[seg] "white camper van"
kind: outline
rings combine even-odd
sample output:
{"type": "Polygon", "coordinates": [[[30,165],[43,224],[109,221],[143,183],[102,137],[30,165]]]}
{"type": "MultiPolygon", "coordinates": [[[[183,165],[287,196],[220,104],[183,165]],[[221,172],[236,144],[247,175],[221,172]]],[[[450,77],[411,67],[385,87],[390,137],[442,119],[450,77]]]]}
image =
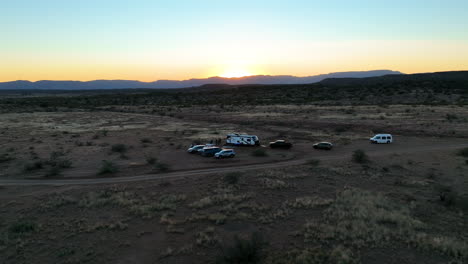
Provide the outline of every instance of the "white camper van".
{"type": "Polygon", "coordinates": [[[393,138],[392,135],[388,134],[378,134],[371,138],[370,137],[370,141],[371,143],[380,144],[386,144],[391,143],[393,142],[393,138]]]}
{"type": "Polygon", "coordinates": [[[260,143],[258,137],[254,135],[240,134],[228,134],[226,138],[226,143],[232,145],[251,145],[249,146],[255,145],[259,145],[260,143]]]}

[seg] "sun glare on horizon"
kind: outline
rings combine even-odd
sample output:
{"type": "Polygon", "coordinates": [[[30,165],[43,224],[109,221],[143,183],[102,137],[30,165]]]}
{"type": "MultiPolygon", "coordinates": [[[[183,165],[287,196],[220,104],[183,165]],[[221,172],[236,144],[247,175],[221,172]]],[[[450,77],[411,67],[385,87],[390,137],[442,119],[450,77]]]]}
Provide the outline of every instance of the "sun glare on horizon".
{"type": "Polygon", "coordinates": [[[237,78],[242,77],[254,75],[252,73],[246,70],[240,69],[231,69],[224,72],[224,73],[220,75],[220,77],[229,78],[237,78]]]}

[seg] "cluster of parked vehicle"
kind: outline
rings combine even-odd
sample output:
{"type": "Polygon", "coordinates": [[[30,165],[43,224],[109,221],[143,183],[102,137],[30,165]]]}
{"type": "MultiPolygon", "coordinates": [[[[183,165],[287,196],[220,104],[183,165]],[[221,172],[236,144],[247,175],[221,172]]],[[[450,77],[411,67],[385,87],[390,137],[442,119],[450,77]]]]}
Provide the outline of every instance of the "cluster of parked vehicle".
{"type": "Polygon", "coordinates": [[[198,154],[204,157],[214,157],[219,159],[222,158],[231,158],[235,157],[236,153],[233,149],[221,148],[212,144],[207,144],[205,145],[195,145],[190,147],[187,151],[189,153],[194,154],[198,154]]]}
{"type": "MultiPolygon", "coordinates": [[[[232,158],[236,156],[234,149],[230,148],[223,148],[216,146],[213,144],[206,144],[204,145],[194,145],[190,147],[187,151],[189,153],[198,154],[204,157],[214,157],[219,159],[224,158],[232,158]]],[[[228,134],[226,138],[226,145],[230,145],[241,146],[245,145],[248,146],[259,146],[260,142],[258,137],[254,135],[240,134],[228,134]]],[[[370,138],[370,143],[377,144],[388,144],[393,142],[393,137],[389,134],[378,134],[370,138]]],[[[285,140],[278,140],[269,143],[269,147],[273,149],[290,149],[293,145],[285,140]]],[[[329,142],[320,142],[313,145],[314,149],[330,150],[333,148],[333,144],[329,142]]]]}

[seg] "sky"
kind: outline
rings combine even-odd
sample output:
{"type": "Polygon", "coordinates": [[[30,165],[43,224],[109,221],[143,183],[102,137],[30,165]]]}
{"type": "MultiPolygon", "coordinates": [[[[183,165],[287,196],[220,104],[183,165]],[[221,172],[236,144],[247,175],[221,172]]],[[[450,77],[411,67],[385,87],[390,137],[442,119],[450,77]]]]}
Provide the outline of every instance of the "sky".
{"type": "Polygon", "coordinates": [[[165,79],[179,80],[214,76],[273,75],[307,76],[331,72],[387,69],[410,73],[459,70],[468,70],[468,1],[464,0],[373,0],[343,1],[290,0],[286,1],[266,0],[87,0],[74,1],[56,0],[0,0],[0,82],[18,80],[69,80],[122,79],[146,81],[165,79]]]}

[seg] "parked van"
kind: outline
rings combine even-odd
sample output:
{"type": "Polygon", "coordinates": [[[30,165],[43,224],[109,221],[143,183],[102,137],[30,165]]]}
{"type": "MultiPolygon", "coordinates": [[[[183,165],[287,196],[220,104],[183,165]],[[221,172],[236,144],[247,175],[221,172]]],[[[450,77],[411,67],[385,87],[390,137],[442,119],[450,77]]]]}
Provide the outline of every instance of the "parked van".
{"type": "Polygon", "coordinates": [[[371,138],[370,137],[370,142],[376,144],[386,144],[391,143],[393,142],[393,138],[392,135],[388,134],[378,134],[371,138]]]}
{"type": "Polygon", "coordinates": [[[228,134],[226,138],[226,143],[232,145],[260,145],[260,143],[258,137],[254,135],[240,134],[228,134]]]}
{"type": "Polygon", "coordinates": [[[223,148],[217,147],[211,146],[213,147],[204,147],[200,152],[201,156],[208,157],[212,157],[217,153],[223,150],[221,149],[223,148]]]}

